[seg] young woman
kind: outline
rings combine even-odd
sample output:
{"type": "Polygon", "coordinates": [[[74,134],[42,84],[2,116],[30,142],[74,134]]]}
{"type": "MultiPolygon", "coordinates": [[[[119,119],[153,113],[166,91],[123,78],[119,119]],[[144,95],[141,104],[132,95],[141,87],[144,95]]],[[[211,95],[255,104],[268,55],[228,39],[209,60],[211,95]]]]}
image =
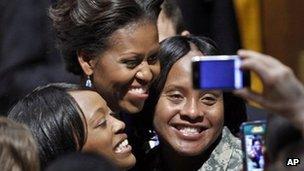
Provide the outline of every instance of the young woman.
{"type": "Polygon", "coordinates": [[[141,165],[142,169],[151,170],[239,170],[242,166],[242,158],[241,143],[230,131],[228,127],[237,132],[240,123],[246,120],[245,105],[243,101],[229,93],[218,90],[198,90],[193,88],[192,81],[191,58],[195,56],[214,55],[218,53],[214,45],[209,41],[203,38],[191,36],[186,37],[182,36],[177,36],[165,40],[161,43],[159,57],[161,62],[162,70],[160,76],[155,85],[155,97],[151,97],[148,101],[150,105],[155,105],[154,109],[145,111],[147,112],[152,111],[152,119],[154,128],[159,138],[160,144],[148,154],[145,165],[141,165]]]}
{"type": "Polygon", "coordinates": [[[28,126],[37,142],[39,149],[39,153],[42,170],[51,161],[60,155],[75,151],[92,152],[97,153],[102,155],[112,162],[118,167],[123,170],[130,168],[135,164],[135,158],[131,151],[132,149],[128,143],[127,136],[124,132],[125,124],[116,118],[116,114],[111,111],[102,97],[97,93],[91,90],[83,89],[76,85],[66,84],[51,84],[46,86],[38,88],[17,103],[9,113],[8,117],[13,120],[24,124],[28,126]]]}
{"type": "Polygon", "coordinates": [[[162,0],[150,0],[140,3],[146,7],[142,7],[133,0],[84,0],[80,1],[74,0],[59,0],[57,4],[50,9],[50,13],[57,36],[59,40],[59,47],[64,57],[68,70],[84,78],[84,84],[90,87],[94,87],[99,94],[104,98],[111,109],[116,112],[135,113],[141,111],[145,101],[149,95],[149,87],[160,71],[159,61],[156,55],[159,49],[157,28],[156,25],[157,6],[160,6],[162,0]]]}

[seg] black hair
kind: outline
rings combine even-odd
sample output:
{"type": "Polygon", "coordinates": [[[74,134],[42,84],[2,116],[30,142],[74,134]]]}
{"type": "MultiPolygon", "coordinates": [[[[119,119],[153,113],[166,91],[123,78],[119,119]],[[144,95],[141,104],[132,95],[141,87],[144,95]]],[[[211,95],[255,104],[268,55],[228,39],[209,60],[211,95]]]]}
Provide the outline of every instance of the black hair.
{"type": "Polygon", "coordinates": [[[177,34],[180,35],[186,28],[184,24],[184,21],[182,13],[180,8],[176,1],[177,0],[164,0],[164,1],[161,7],[163,12],[167,18],[171,20],[173,24],[177,34]]]}
{"type": "Polygon", "coordinates": [[[263,144],[261,137],[256,136],[253,140],[252,138],[252,144],[253,146],[255,142],[260,142],[260,144],[263,144]]]}
{"type": "Polygon", "coordinates": [[[161,10],[161,5],[163,4],[164,0],[135,0],[145,11],[149,16],[155,20],[157,20],[159,14],[161,10]]]}
{"type": "MultiPolygon", "coordinates": [[[[195,36],[175,36],[166,39],[160,43],[160,50],[158,56],[160,60],[161,68],[161,72],[158,78],[155,82],[150,91],[150,95],[145,104],[144,109],[142,112],[145,118],[146,122],[145,124],[151,126],[150,129],[152,129],[153,112],[159,98],[160,94],[164,87],[168,74],[172,67],[176,62],[187,54],[191,50],[190,43],[194,44],[203,55],[216,55],[220,54],[215,43],[212,40],[205,37],[195,36]],[[147,118],[147,113],[151,114],[147,118]]],[[[239,97],[235,96],[230,92],[223,92],[224,106],[224,123],[234,135],[238,134],[241,123],[247,120],[246,109],[245,101],[239,97]]]]}
{"type": "MultiPolygon", "coordinates": [[[[87,53],[90,58],[94,58],[102,53],[110,46],[112,46],[111,41],[111,37],[115,31],[124,27],[141,22],[156,22],[153,16],[137,3],[133,0],[60,0],[50,8],[49,12],[50,16],[53,21],[53,26],[57,35],[58,41],[58,47],[63,55],[66,65],[67,70],[75,74],[79,75],[83,73],[82,69],[78,62],[77,55],[77,51],[81,50],[87,53]]],[[[150,0],[149,3],[142,5],[148,5],[147,9],[155,9],[154,1],[161,1],[159,0],[150,0]]]]}
{"type": "Polygon", "coordinates": [[[49,161],[53,160],[58,156],[69,152],[80,151],[85,143],[85,128],[86,128],[84,116],[80,108],[72,96],[68,94],[68,91],[81,90],[82,88],[76,85],[61,83],[56,84],[51,84],[37,88],[32,92],[18,102],[10,111],[8,115],[8,118],[20,123],[27,125],[31,131],[36,141],[38,146],[41,168],[43,169],[49,161]]]}

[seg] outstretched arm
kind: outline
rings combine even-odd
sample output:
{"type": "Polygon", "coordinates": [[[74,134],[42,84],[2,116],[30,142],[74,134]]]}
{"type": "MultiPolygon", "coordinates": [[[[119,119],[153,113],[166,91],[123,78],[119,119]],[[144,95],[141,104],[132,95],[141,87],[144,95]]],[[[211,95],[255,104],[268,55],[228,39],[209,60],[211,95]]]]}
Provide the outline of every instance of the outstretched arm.
{"type": "Polygon", "coordinates": [[[256,102],[265,108],[270,110],[288,119],[293,122],[296,127],[300,128],[304,135],[304,87],[296,77],[291,69],[283,64],[273,57],[256,52],[247,50],[239,50],[238,54],[242,59],[242,63],[241,68],[245,70],[249,70],[255,72],[260,78],[262,82],[263,86],[263,93],[258,93],[254,92],[246,88],[247,89],[236,90],[234,93],[248,100],[256,102]]]}

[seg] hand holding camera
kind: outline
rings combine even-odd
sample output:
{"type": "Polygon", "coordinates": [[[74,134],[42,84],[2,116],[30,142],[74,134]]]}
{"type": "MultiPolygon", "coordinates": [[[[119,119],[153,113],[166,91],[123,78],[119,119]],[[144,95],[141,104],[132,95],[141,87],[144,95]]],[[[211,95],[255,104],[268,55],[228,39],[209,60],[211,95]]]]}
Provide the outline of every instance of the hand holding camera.
{"type": "Polygon", "coordinates": [[[248,89],[235,90],[234,93],[246,99],[254,101],[260,104],[260,105],[292,120],[297,120],[301,115],[303,118],[304,102],[304,88],[300,81],[296,78],[291,69],[280,62],[276,59],[270,56],[264,55],[260,53],[255,52],[246,50],[240,50],[238,53],[242,60],[241,69],[244,70],[249,70],[255,72],[260,78],[263,84],[263,92],[259,94],[248,89]]]}

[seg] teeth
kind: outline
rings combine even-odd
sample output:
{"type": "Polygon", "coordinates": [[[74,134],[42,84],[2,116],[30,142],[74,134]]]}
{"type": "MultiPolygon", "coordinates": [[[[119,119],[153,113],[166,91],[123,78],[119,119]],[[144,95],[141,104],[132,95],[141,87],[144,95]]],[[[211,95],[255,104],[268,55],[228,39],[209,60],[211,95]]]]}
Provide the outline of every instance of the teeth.
{"type": "Polygon", "coordinates": [[[126,151],[126,147],[127,148],[129,144],[127,139],[126,139],[120,143],[119,144],[115,149],[116,154],[117,153],[120,153],[124,151],[125,149],[126,151]]]}
{"type": "Polygon", "coordinates": [[[138,88],[131,88],[130,91],[132,92],[141,94],[146,93],[147,89],[148,88],[142,87],[138,88]]]}
{"type": "Polygon", "coordinates": [[[183,133],[181,134],[188,135],[192,135],[199,134],[200,130],[198,128],[188,127],[184,127],[179,130],[179,131],[183,133]]]}

